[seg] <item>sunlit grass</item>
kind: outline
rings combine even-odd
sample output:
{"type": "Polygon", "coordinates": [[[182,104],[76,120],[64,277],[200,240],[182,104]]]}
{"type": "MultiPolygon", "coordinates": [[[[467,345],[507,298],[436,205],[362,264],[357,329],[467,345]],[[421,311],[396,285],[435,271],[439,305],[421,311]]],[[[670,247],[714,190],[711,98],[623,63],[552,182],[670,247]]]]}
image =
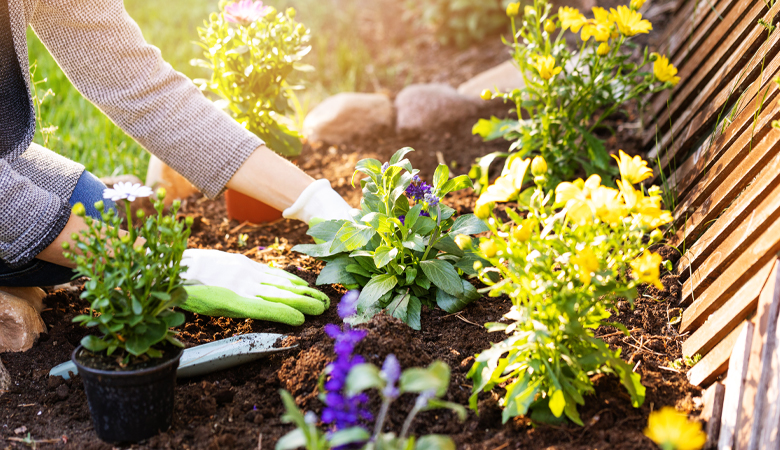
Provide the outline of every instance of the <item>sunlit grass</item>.
{"type": "MultiPolygon", "coordinates": [[[[81,96],[58,67],[41,42],[30,31],[28,38],[31,62],[37,62],[36,79],[47,81],[38,85],[38,89],[51,89],[55,95],[46,99],[41,109],[43,124],[57,126],[58,130],[48,141],[48,147],[56,152],[85,165],[87,169],[100,176],[132,173],[144,179],[148,162],[148,154],[95,107],[81,96]]],[[[317,69],[308,80],[306,91],[299,96],[304,113],[326,96],[337,92],[372,90],[370,75],[388,79],[393,73],[370,74],[366,68],[372,66],[372,57],[368,48],[362,41],[356,25],[360,0],[341,0],[337,2],[314,0],[271,0],[264,2],[281,9],[293,6],[299,11],[297,19],[312,29],[313,50],[307,61],[317,69]]],[[[192,42],[197,40],[197,29],[210,14],[218,10],[218,2],[214,0],[135,0],[125,3],[128,12],[140,26],[147,41],[159,48],[164,58],[177,70],[194,79],[208,75],[203,69],[192,67],[189,60],[201,57],[202,50],[192,42]]],[[[36,142],[44,144],[44,136],[38,132],[36,142]]]]}

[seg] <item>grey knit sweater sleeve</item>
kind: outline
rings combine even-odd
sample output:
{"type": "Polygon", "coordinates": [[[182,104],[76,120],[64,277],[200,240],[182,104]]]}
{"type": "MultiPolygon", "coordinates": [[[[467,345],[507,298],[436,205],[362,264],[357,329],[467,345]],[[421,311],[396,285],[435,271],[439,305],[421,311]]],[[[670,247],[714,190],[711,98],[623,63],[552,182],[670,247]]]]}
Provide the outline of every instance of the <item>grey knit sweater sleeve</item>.
{"type": "Polygon", "coordinates": [[[146,43],[139,28],[125,11],[122,0],[38,0],[30,24],[77,89],[139,143],[188,179],[206,195],[212,197],[219,195],[237,170],[257,147],[263,144],[262,140],[246,130],[203,96],[193,83],[163,60],[158,49],[146,43]]]}

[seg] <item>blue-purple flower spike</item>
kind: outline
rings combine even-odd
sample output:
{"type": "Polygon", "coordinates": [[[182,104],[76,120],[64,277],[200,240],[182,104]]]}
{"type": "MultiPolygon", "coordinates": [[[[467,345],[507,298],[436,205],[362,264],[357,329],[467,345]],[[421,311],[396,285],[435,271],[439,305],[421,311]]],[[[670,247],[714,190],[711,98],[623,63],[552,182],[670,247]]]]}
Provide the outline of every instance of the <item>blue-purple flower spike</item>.
{"type": "Polygon", "coordinates": [[[357,313],[357,303],[360,295],[360,291],[356,290],[350,290],[343,296],[337,308],[339,317],[345,319],[354,315],[357,313]]]}
{"type": "Polygon", "coordinates": [[[400,364],[394,354],[388,354],[381,369],[381,373],[387,384],[383,391],[383,396],[386,398],[395,399],[400,395],[400,391],[396,385],[401,375],[401,369],[400,364]]]}

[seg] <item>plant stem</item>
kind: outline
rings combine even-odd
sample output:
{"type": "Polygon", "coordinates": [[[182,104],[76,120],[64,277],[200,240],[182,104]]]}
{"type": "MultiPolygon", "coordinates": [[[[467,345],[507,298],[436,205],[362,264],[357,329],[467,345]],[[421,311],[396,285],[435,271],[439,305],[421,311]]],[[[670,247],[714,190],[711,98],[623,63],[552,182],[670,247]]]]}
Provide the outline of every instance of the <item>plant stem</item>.
{"type": "Polygon", "coordinates": [[[375,427],[373,435],[370,441],[375,441],[381,432],[383,428],[389,408],[391,401],[389,398],[385,398],[381,406],[379,414],[375,423],[375,427]]]}

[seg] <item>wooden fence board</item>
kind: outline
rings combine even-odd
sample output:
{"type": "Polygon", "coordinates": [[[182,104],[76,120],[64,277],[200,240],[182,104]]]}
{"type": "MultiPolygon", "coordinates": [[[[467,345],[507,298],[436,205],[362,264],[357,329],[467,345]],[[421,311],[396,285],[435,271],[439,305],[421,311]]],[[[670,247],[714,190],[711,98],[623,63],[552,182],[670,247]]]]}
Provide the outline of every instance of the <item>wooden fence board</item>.
{"type": "Polygon", "coordinates": [[[706,421],[706,426],[705,430],[707,435],[707,440],[705,444],[705,448],[714,448],[718,441],[721,426],[721,422],[725,392],[725,387],[723,383],[715,382],[706,390],[703,396],[703,410],[700,416],[700,420],[706,421]]]}
{"type": "Polygon", "coordinates": [[[709,353],[705,356],[688,371],[687,376],[691,384],[698,386],[705,386],[712,382],[727,371],[730,357],[737,340],[744,324],[733,331],[724,339],[709,353]]]}
{"type": "Polygon", "coordinates": [[[697,296],[694,302],[684,311],[681,327],[682,332],[699,327],[711,313],[712,314],[740,289],[745,283],[780,251],[780,221],[774,223],[749,247],[701,294],[697,296]]]}
{"type": "MultiPolygon", "coordinates": [[[[774,332],[769,333],[762,361],[763,368],[762,374],[765,379],[760,383],[764,392],[762,396],[763,406],[757,421],[758,426],[753,428],[758,432],[750,439],[757,442],[756,448],[764,450],[780,450],[780,401],[780,361],[780,328],[777,324],[778,316],[769,319],[774,327],[774,332]]],[[[775,292],[776,297],[780,293],[775,292]]]]}
{"type": "Polygon", "coordinates": [[[754,434],[754,425],[756,416],[763,406],[763,389],[760,384],[762,377],[763,368],[761,363],[770,328],[774,332],[780,299],[777,294],[780,287],[780,271],[776,266],[760,296],[757,316],[754,319],[754,329],[746,379],[736,431],[736,449],[747,450],[751,448],[750,436],[754,434]]]}
{"type": "Polygon", "coordinates": [[[726,379],[726,387],[718,446],[718,450],[734,450],[734,439],[738,415],[744,389],[745,379],[747,374],[748,362],[753,335],[754,326],[751,321],[747,321],[739,335],[729,361],[729,366],[726,379]]]}
{"type": "Polygon", "coordinates": [[[754,113],[763,106],[762,112],[770,109],[778,95],[778,87],[772,80],[773,76],[780,73],[780,56],[776,56],[769,63],[761,80],[752,84],[736,107],[736,113],[732,122],[718,135],[707,138],[674,172],[669,178],[668,183],[676,189],[678,201],[685,201],[692,196],[706,195],[710,192],[700,186],[702,178],[709,178],[704,184],[709,185],[730,172],[743,154],[750,150],[751,142],[759,139],[766,131],[767,124],[764,120],[769,113],[760,114],[756,122],[754,113]],[[712,172],[717,172],[713,177],[712,172]]]}
{"type": "MultiPolygon", "coordinates": [[[[768,225],[767,221],[775,220],[780,213],[780,145],[775,155],[758,176],[739,196],[717,220],[693,244],[680,260],[677,270],[681,282],[685,282],[693,271],[711,271],[730,263],[738,256],[735,252],[751,241],[751,237],[768,225]]],[[[685,236],[681,228],[682,239],[687,243],[686,237],[695,239],[695,234],[685,236]]]]}
{"type": "MultiPolygon", "coordinates": [[[[650,112],[658,119],[646,132],[643,137],[643,144],[648,147],[656,138],[658,134],[666,133],[660,147],[666,147],[671,140],[670,120],[675,125],[673,133],[676,137],[689,121],[691,110],[698,110],[695,104],[704,105],[721,87],[735,78],[742,69],[743,65],[734,63],[740,59],[754,54],[761,44],[761,37],[764,30],[757,22],[766,12],[767,8],[763,2],[740,1],[708,37],[698,50],[678,72],[681,79],[681,88],[675,88],[669,105],[666,98],[660,96],[651,106],[650,112]]],[[[773,7],[770,12],[776,13],[777,8],[773,7]]]]}
{"type": "MultiPolygon", "coordinates": [[[[712,314],[707,319],[690,337],[683,342],[682,351],[685,356],[692,357],[697,354],[705,355],[737,326],[756,310],[759,296],[776,262],[770,261],[746,283],[720,308],[712,314]]],[[[691,317],[686,316],[687,309],[682,320],[686,323],[686,330],[691,327],[691,317]]]]}

